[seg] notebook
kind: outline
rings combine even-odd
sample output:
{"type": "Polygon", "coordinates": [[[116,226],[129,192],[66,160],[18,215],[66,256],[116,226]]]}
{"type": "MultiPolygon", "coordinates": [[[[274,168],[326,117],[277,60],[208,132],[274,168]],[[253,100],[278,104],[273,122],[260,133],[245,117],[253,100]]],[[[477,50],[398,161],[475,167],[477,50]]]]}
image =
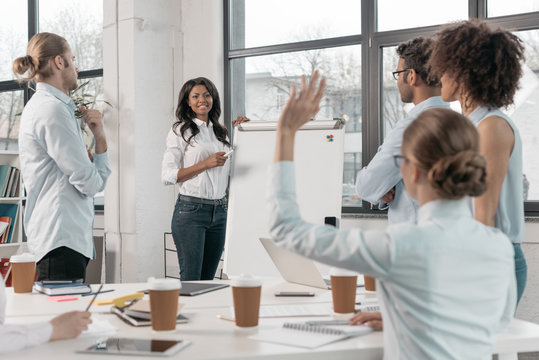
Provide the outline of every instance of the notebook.
{"type": "Polygon", "coordinates": [[[249,339],[294,346],[312,349],[337,341],[345,339],[350,337],[363,335],[372,332],[372,329],[364,325],[310,325],[307,323],[284,323],[281,328],[265,330],[261,330],[256,334],[249,337],[249,339]]]}
{"type": "Polygon", "coordinates": [[[202,294],[220,289],[225,288],[229,286],[228,284],[212,283],[200,283],[186,282],[182,282],[182,286],[180,292],[180,296],[194,296],[202,294]]]}
{"type": "MultiPolygon", "coordinates": [[[[130,305],[126,306],[122,308],[114,306],[111,307],[111,312],[117,315],[123,320],[129,324],[135,326],[147,326],[151,325],[150,308],[149,300],[139,300],[130,305]]],[[[178,313],[177,320],[178,324],[188,322],[188,318],[178,313]]],[[[178,304],[178,311],[180,311],[184,304],[178,304]]]]}
{"type": "Polygon", "coordinates": [[[75,283],[71,282],[67,283],[61,283],[45,284],[40,281],[34,282],[34,289],[39,292],[48,295],[52,296],[61,295],[69,295],[82,294],[91,292],[91,288],[89,284],[85,283],[75,283]]]}

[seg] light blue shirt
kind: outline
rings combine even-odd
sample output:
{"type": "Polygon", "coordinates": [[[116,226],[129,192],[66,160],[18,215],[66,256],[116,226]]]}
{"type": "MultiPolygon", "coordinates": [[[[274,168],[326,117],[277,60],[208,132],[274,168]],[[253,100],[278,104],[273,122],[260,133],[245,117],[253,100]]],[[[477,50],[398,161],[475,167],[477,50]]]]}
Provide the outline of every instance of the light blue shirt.
{"type": "Polygon", "coordinates": [[[27,193],[24,222],[29,248],[36,256],[38,260],[55,248],[66,246],[89,258],[94,258],[93,233],[93,223],[94,215],[93,196],[104,189],[110,170],[108,153],[94,154],[94,163],[89,160],[81,129],[74,115],[75,105],[69,96],[52,86],[45,83],[39,82],[36,87],[36,91],[23,110],[19,133],[19,145],[21,172],[27,193]]]}
{"type": "Polygon", "coordinates": [[[514,271],[513,248],[505,235],[497,229],[486,226],[474,220],[466,200],[439,200],[430,202],[419,208],[417,224],[404,223],[391,225],[385,230],[337,229],[331,226],[310,224],[302,220],[296,200],[294,162],[282,162],[272,165],[269,175],[270,187],[269,197],[271,236],[278,245],[320,262],[374,276],[377,280],[377,292],[384,321],[384,359],[491,359],[496,333],[505,329],[513,316],[516,304],[516,289],[514,271]]]}
{"type": "Polygon", "coordinates": [[[523,183],[523,167],[522,144],[519,132],[517,128],[508,116],[495,107],[490,108],[482,106],[474,110],[468,117],[477,128],[483,120],[489,117],[496,116],[505,119],[512,129],[514,136],[514,146],[509,160],[508,169],[500,190],[498,205],[495,217],[495,227],[499,229],[508,236],[512,243],[522,243],[524,236],[524,226],[523,183]]]}
{"type": "Polygon", "coordinates": [[[379,204],[379,208],[383,210],[389,206],[388,215],[388,222],[391,224],[403,222],[416,223],[418,205],[408,194],[405,189],[399,169],[394,165],[393,155],[397,154],[401,154],[401,148],[404,131],[413,120],[415,120],[420,113],[427,109],[436,107],[449,108],[449,104],[443,101],[438,95],[427,99],[417,105],[408,113],[407,117],[397,122],[394,128],[388,133],[378,151],[368,165],[358,172],[356,180],[356,190],[359,197],[373,204],[379,204]],[[381,203],[382,197],[393,188],[395,186],[395,193],[394,200],[389,204],[381,203]]]}

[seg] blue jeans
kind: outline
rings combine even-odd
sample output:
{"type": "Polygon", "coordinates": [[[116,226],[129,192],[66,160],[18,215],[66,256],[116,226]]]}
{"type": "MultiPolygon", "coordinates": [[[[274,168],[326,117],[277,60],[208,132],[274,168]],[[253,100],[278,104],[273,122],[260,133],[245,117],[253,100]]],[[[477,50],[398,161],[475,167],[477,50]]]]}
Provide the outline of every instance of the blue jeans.
{"type": "Polygon", "coordinates": [[[515,269],[517,288],[517,305],[520,300],[525,288],[527,277],[527,265],[520,244],[513,244],[514,248],[515,269]]]}
{"type": "Polygon", "coordinates": [[[176,203],[171,225],[173,238],[176,246],[180,270],[180,277],[181,281],[198,280],[213,280],[224,248],[226,227],[227,211],[226,200],[217,200],[215,204],[208,204],[211,200],[202,199],[180,195],[176,203]]]}

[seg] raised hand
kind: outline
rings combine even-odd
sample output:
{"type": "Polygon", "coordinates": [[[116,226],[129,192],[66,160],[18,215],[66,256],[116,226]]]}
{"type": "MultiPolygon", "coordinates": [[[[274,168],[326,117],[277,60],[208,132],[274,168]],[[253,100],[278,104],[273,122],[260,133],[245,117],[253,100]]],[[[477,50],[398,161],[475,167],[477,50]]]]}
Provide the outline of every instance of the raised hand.
{"type": "Polygon", "coordinates": [[[293,84],[291,88],[291,94],[289,99],[284,108],[278,123],[278,131],[289,134],[294,134],[301,126],[314,117],[314,115],[320,110],[320,102],[324,93],[326,82],[325,78],[322,78],[319,85],[317,84],[319,76],[319,72],[315,70],[308,85],[306,81],[304,74],[301,79],[301,89],[298,96],[296,96],[296,86],[293,84]]]}
{"type": "Polygon", "coordinates": [[[313,117],[319,110],[321,101],[325,88],[326,81],[323,77],[317,86],[317,81],[319,77],[319,72],[315,70],[308,85],[307,86],[305,76],[302,76],[301,83],[301,89],[298,96],[296,96],[296,86],[292,85],[290,97],[283,110],[278,123],[277,130],[276,144],[274,162],[286,161],[293,161],[295,134],[299,128],[313,117]]]}

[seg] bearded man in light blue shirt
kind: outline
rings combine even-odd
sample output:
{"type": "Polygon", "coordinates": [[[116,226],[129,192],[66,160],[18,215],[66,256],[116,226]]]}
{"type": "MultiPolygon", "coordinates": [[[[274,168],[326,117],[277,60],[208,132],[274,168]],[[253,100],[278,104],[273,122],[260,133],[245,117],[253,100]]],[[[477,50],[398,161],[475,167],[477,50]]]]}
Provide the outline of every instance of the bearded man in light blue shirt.
{"type": "Polygon", "coordinates": [[[399,169],[394,166],[393,155],[400,153],[403,134],[408,125],[423,111],[429,108],[438,107],[448,108],[449,104],[442,101],[439,79],[430,74],[427,64],[430,57],[432,40],[420,37],[399,45],[397,49],[399,59],[397,69],[392,73],[396,80],[401,99],[405,103],[412,103],[416,106],[410,111],[405,119],[400,120],[388,134],[379,148],[377,153],[367,166],[358,172],[356,180],[356,190],[359,197],[379,207],[383,210],[388,208],[388,220],[390,224],[405,222],[416,223],[417,217],[418,205],[407,193],[404,187],[399,169]]]}
{"type": "Polygon", "coordinates": [[[77,88],[78,72],[70,46],[63,37],[49,33],[38,33],[30,41],[27,48],[27,55],[16,59],[13,64],[13,71],[20,76],[26,74],[22,81],[36,81],[36,92],[26,105],[22,114],[19,135],[20,166],[27,195],[24,224],[30,251],[36,255],[38,280],[61,280],[84,279],[88,262],[95,254],[93,242],[94,195],[104,189],[110,170],[106,139],[100,111],[81,108],[84,119],[95,139],[95,155],[87,151],[80,126],[74,114],[75,105],[68,93],[77,88]]]}

